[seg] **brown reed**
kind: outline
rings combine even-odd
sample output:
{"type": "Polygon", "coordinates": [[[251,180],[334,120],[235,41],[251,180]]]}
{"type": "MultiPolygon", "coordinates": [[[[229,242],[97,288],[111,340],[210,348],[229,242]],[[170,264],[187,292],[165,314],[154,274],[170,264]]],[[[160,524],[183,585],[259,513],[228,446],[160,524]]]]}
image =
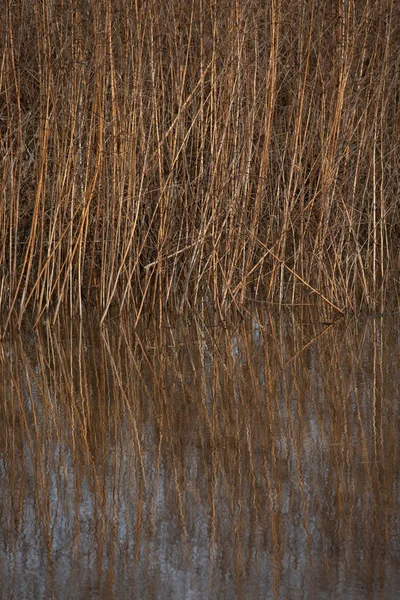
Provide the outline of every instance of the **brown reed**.
{"type": "Polygon", "coordinates": [[[0,156],[0,304],[8,323],[14,315],[19,325],[28,310],[38,321],[50,308],[55,318],[62,306],[81,315],[87,303],[97,306],[103,322],[113,305],[133,311],[138,320],[144,310],[171,307],[184,311],[206,300],[223,313],[231,306],[243,305],[249,297],[281,303],[307,300],[314,291],[341,311],[365,309],[381,310],[398,305],[399,274],[399,72],[400,12],[392,0],[322,3],[315,0],[273,0],[263,6],[253,0],[214,2],[99,0],[95,2],[6,0],[4,18],[0,20],[0,156]]]}

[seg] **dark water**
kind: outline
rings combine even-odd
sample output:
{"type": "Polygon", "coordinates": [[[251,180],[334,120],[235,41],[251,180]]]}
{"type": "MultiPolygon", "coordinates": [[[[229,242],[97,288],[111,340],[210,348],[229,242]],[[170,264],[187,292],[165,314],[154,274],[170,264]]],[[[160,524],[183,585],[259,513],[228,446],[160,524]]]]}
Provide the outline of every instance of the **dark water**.
{"type": "Polygon", "coordinates": [[[0,567],[1,599],[114,599],[299,598],[400,599],[400,318],[346,320],[327,328],[315,315],[293,314],[289,316],[261,314],[226,329],[204,323],[152,323],[136,331],[131,322],[115,322],[100,332],[95,326],[70,323],[15,337],[1,346],[0,395],[0,567]]]}

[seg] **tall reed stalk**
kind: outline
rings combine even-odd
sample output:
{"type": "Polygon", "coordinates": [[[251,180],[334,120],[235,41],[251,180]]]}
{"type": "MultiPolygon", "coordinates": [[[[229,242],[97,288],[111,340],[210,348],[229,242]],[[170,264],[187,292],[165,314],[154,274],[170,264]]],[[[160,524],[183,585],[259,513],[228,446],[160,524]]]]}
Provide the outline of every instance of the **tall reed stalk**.
{"type": "Polygon", "coordinates": [[[394,0],[324,3],[313,0],[274,0],[261,6],[256,0],[135,2],[119,1],[7,0],[0,24],[0,187],[0,301],[7,323],[14,316],[19,324],[28,310],[38,321],[50,308],[55,318],[62,307],[81,315],[88,302],[99,307],[102,322],[113,306],[132,310],[138,321],[145,310],[172,307],[184,312],[202,301],[210,302],[223,314],[230,306],[242,306],[249,298],[284,303],[303,302],[315,293],[338,310],[383,309],[399,304],[399,155],[400,121],[399,72],[400,13],[394,0]]]}

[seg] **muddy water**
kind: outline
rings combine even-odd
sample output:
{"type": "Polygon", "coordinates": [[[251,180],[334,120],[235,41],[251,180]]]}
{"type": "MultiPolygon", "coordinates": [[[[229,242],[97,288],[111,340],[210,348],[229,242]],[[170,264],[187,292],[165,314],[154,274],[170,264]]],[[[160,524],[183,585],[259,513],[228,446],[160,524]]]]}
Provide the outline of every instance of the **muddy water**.
{"type": "Polygon", "coordinates": [[[150,323],[137,330],[127,321],[114,323],[99,332],[95,326],[69,323],[14,337],[1,345],[0,398],[0,564],[1,598],[117,599],[312,598],[396,598],[400,592],[400,319],[395,317],[343,321],[329,328],[316,315],[301,313],[276,316],[262,312],[226,329],[202,319],[189,325],[179,322],[150,323]]]}

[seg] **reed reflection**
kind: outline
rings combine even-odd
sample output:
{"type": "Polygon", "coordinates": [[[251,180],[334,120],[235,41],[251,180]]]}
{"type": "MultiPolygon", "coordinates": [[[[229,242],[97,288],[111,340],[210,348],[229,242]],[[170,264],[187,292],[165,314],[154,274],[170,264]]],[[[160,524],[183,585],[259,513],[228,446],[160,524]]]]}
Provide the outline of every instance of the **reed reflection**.
{"type": "Polygon", "coordinates": [[[1,422],[1,576],[5,597],[112,598],[283,598],[314,597],[317,592],[337,597],[389,597],[399,587],[399,390],[400,345],[396,318],[353,320],[329,328],[303,311],[286,318],[261,313],[230,328],[219,328],[203,319],[186,326],[178,322],[152,323],[138,330],[127,319],[103,329],[66,323],[2,344],[0,398],[1,422]]]}

